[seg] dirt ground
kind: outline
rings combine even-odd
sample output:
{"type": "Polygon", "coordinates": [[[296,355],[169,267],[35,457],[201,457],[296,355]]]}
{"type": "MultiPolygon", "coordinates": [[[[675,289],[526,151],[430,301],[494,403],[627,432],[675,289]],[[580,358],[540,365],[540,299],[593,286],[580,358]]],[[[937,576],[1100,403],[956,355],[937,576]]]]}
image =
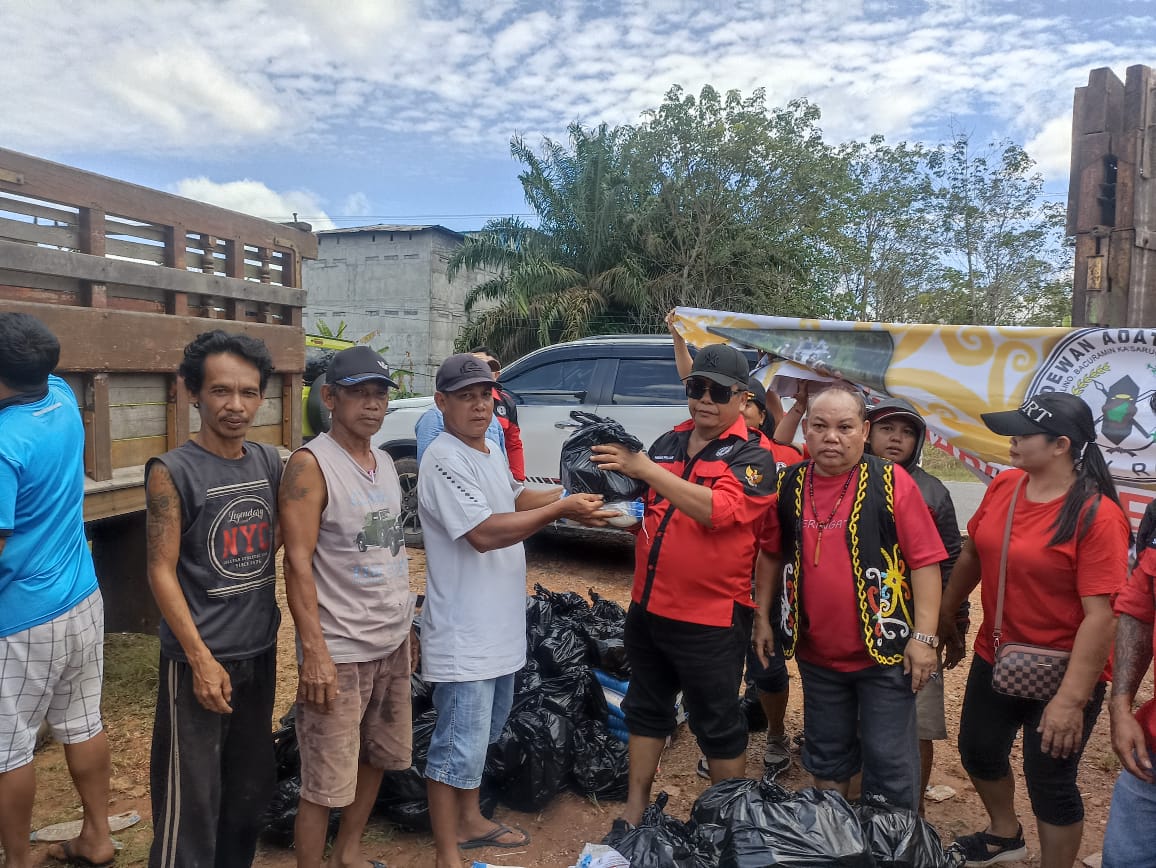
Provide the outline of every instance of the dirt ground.
{"type": "MultiPolygon", "coordinates": [[[[110,636],[105,715],[113,752],[111,814],[135,809],[143,821],[115,836],[124,846],[118,863],[123,866],[146,864],[151,832],[148,787],[149,750],[156,679],[156,642],[152,638],[110,636]]],[[[628,603],[633,559],[630,541],[598,535],[566,538],[548,532],[529,541],[528,591],[538,582],[553,590],[594,591],[624,604],[628,603]]],[[[618,813],[615,803],[599,804],[568,793],[560,796],[539,814],[526,815],[499,806],[496,818],[526,828],[533,840],[525,850],[476,850],[477,858],[509,866],[571,866],[586,842],[599,842],[618,813]]],[[[987,817],[960,764],[954,744],[967,667],[962,667],[945,674],[949,741],[939,743],[931,785],[949,785],[957,795],[940,803],[928,802],[927,817],[945,840],[983,827],[987,817]]],[[[1119,766],[1109,744],[1107,712],[1103,712],[1085,754],[1080,779],[1087,812],[1082,856],[1100,851],[1111,792],[1119,766]]],[[[68,779],[62,748],[54,744],[37,754],[38,789],[33,828],[80,817],[79,803],[68,779]]],[[[708,785],[693,772],[699,755],[694,740],[683,727],[662,760],[655,790],[670,793],[668,812],[685,819],[695,799],[708,785]]],[[[404,832],[372,819],[365,840],[365,854],[396,868],[433,864],[432,840],[429,835],[404,832]]],[[[280,636],[281,661],[277,708],[278,716],[290,706],[296,689],[291,621],[282,601],[285,617],[280,636]]],[[[1031,855],[1021,865],[1038,866],[1038,842],[1021,779],[1017,785],[1017,798],[1031,855]]],[[[292,851],[262,845],[256,863],[263,868],[288,868],[295,862],[292,851]]],[[[765,736],[755,733],[748,749],[748,774],[760,775],[765,736]]],[[[789,734],[802,732],[801,694],[794,690],[787,720],[789,734]]],[[[411,584],[419,592],[424,586],[424,553],[420,550],[411,551],[411,584]]],[[[781,781],[793,789],[809,785],[809,776],[799,768],[797,761],[781,781]]],[[[44,846],[38,845],[34,854],[48,864],[44,846]]],[[[797,672],[791,663],[792,690],[799,684],[797,672]]],[[[1018,745],[1013,755],[1013,768],[1019,769],[1018,745]]],[[[978,601],[973,598],[973,611],[978,625],[978,601]]],[[[1145,683],[1145,695],[1151,695],[1151,679],[1145,683]]]]}

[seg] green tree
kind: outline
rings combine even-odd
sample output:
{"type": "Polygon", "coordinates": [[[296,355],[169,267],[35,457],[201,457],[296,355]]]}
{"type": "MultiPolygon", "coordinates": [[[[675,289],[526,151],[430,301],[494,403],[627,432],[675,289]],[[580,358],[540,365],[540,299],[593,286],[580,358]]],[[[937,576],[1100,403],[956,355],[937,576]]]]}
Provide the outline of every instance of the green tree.
{"type": "Polygon", "coordinates": [[[510,217],[490,222],[452,255],[447,268],[451,280],[464,268],[492,271],[493,276],[466,295],[466,311],[477,315],[460,336],[459,346],[486,344],[502,355],[513,358],[537,347],[598,333],[639,330],[639,313],[647,309],[645,276],[630,247],[632,193],[622,166],[623,129],[602,125],[589,131],[576,122],[569,127],[569,146],[546,139],[537,154],[520,137],[513,140],[510,152],[525,166],[519,176],[527,201],[539,219],[536,229],[510,217]]]}
{"type": "Polygon", "coordinates": [[[696,97],[675,86],[657,109],[647,113],[627,139],[631,183],[639,192],[640,209],[633,225],[636,244],[649,276],[651,309],[661,312],[677,304],[802,315],[828,313],[826,299],[815,280],[819,234],[839,175],[834,151],[822,141],[818,108],[805,101],[793,101],[783,108],[768,109],[762,89],[745,98],[734,89],[723,96],[707,85],[696,97]]]}
{"type": "Polygon", "coordinates": [[[867,142],[850,142],[839,149],[848,180],[839,196],[837,230],[830,237],[830,250],[838,288],[852,308],[852,317],[861,320],[892,321],[935,321],[938,316],[925,290],[936,284],[944,268],[936,253],[936,196],[929,169],[929,152],[919,144],[888,145],[882,136],[874,136],[867,142]]]}
{"type": "Polygon", "coordinates": [[[950,143],[939,147],[929,162],[938,188],[938,222],[942,240],[937,252],[944,263],[940,304],[947,322],[1000,325],[1043,322],[1057,314],[1061,287],[1070,280],[1070,265],[1063,245],[1064,213],[1060,206],[1042,204],[1043,180],[1030,156],[1016,144],[1006,140],[977,151],[966,134],[957,134],[950,143]]]}

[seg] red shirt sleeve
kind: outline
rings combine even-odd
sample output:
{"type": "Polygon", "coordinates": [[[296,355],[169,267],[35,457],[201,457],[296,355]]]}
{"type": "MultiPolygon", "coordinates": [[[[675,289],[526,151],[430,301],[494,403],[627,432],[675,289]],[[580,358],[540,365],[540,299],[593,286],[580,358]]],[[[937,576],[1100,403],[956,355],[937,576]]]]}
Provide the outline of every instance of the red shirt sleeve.
{"type": "Polygon", "coordinates": [[[504,432],[507,458],[512,474],[517,481],[525,482],[524,448],[520,433],[520,427],[511,421],[507,421],[504,432]]]}
{"type": "Polygon", "coordinates": [[[1101,498],[1095,519],[1083,538],[1078,539],[1076,548],[1079,567],[1077,574],[1077,588],[1081,597],[1116,594],[1126,582],[1130,529],[1121,509],[1112,501],[1107,498],[1101,498]]]}
{"type": "Polygon", "coordinates": [[[754,527],[766,508],[771,495],[753,495],[730,471],[719,475],[711,486],[712,496],[711,529],[716,530],[735,524],[747,524],[754,527]]]}
{"type": "Polygon", "coordinates": [[[1144,623],[1151,624],[1156,623],[1156,599],[1153,595],[1153,576],[1145,567],[1142,557],[1141,563],[1137,566],[1115,599],[1114,610],[1117,615],[1128,615],[1144,623]]]}
{"type": "Polygon", "coordinates": [[[760,549],[772,555],[779,555],[782,551],[782,542],[780,525],[777,506],[779,495],[774,493],[770,499],[767,511],[758,530],[758,544],[760,549]]]}
{"type": "Polygon", "coordinates": [[[895,515],[900,549],[909,569],[913,570],[932,565],[938,565],[948,557],[931,513],[916,484],[907,472],[896,465],[894,469],[895,489],[895,515]]]}

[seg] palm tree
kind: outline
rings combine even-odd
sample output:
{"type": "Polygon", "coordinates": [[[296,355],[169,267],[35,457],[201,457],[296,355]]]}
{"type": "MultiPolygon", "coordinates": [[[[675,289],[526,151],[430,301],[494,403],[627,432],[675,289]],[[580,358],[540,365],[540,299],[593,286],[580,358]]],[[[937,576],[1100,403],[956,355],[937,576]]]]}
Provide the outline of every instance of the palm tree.
{"type": "Polygon", "coordinates": [[[511,142],[511,154],[525,166],[519,176],[527,201],[538,216],[537,229],[513,217],[491,221],[452,255],[447,268],[451,280],[463,269],[486,270],[494,275],[466,294],[465,309],[478,317],[464,329],[459,345],[485,344],[505,357],[516,357],[537,347],[599,333],[637,331],[649,308],[646,276],[629,246],[631,193],[621,163],[624,128],[611,129],[605,124],[588,131],[576,122],[569,127],[569,146],[546,139],[539,157],[518,137],[511,142]]]}

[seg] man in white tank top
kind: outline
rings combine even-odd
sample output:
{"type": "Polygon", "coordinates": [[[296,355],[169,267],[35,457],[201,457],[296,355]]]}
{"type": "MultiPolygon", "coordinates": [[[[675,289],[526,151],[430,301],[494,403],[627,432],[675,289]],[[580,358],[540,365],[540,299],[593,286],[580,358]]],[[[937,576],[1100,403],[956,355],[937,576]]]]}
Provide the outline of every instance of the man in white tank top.
{"type": "Polygon", "coordinates": [[[417,650],[411,631],[413,604],[401,526],[396,522],[401,509],[401,490],[391,458],[369,444],[385,416],[390,388],[397,387],[384,360],[367,346],[357,346],[334,355],[321,397],[332,414],[332,430],[315,438],[290,457],[278,499],[284,538],[287,600],[297,629],[299,673],[297,725],[302,771],[301,797],[294,831],[298,868],[317,868],[323,860],[330,809],[343,808],[340,828],[329,861],[330,868],[361,868],[374,863],[361,852],[361,838],[385,770],[405,770],[411,766],[410,678],[417,650]]]}

